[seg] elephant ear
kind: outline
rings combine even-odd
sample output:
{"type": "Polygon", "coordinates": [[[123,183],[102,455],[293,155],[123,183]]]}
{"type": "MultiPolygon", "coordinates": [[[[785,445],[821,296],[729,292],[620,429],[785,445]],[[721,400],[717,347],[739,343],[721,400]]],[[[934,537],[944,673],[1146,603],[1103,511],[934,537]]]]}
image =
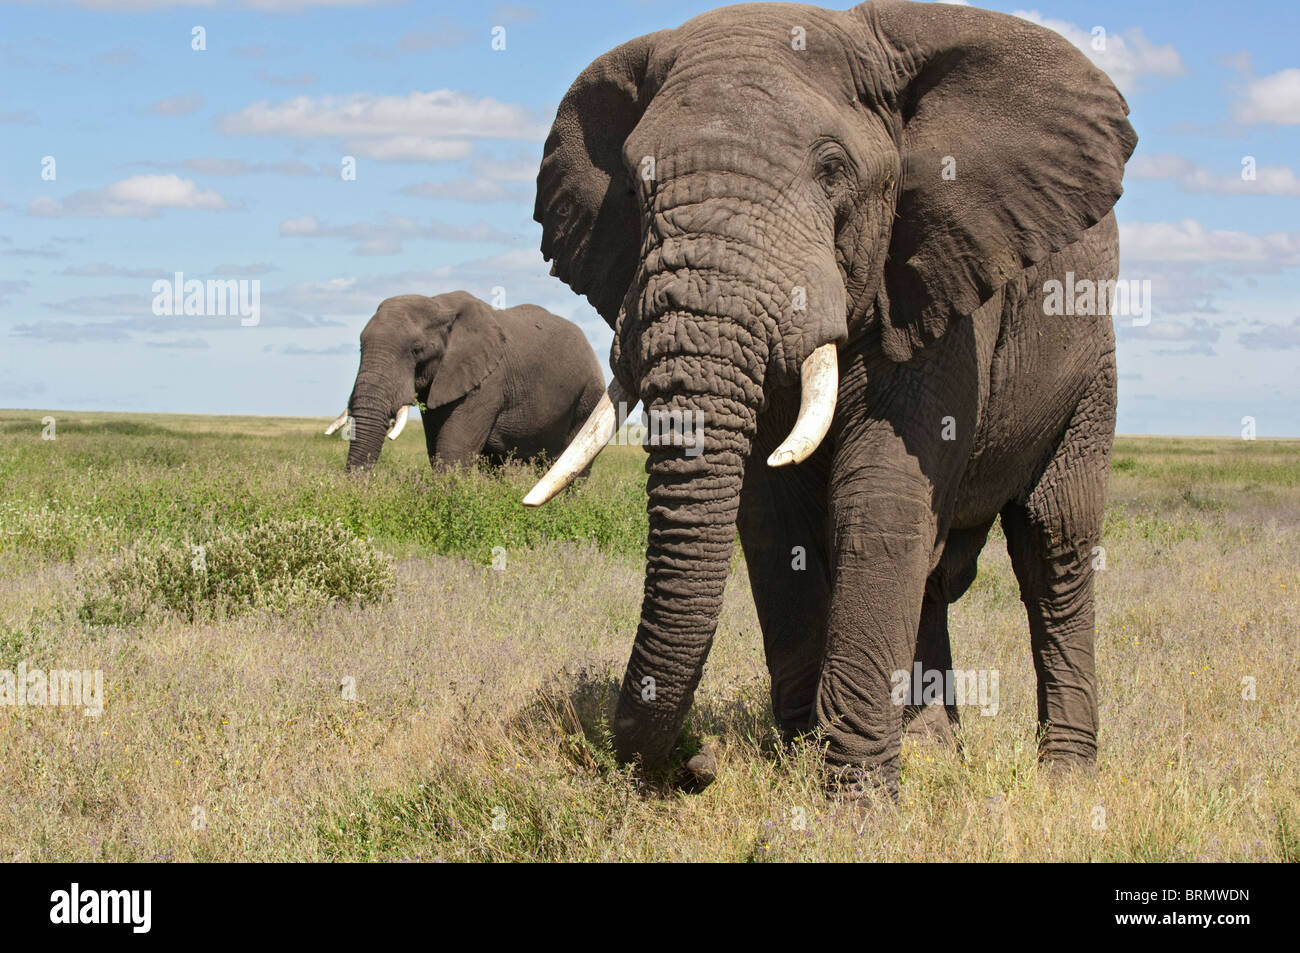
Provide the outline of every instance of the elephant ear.
{"type": "Polygon", "coordinates": [[[613,327],[625,294],[635,274],[640,243],[640,220],[637,202],[623,162],[623,145],[643,114],[647,100],[643,92],[654,45],[666,30],[627,42],[596,59],[578,77],[561,102],[546,142],[538,178],[534,217],[543,227],[541,253],[553,263],[551,272],[588,300],[598,313],[613,327]]]}
{"type": "Polygon", "coordinates": [[[432,382],[426,402],[428,409],[441,406],[463,397],[479,385],[500,365],[505,356],[506,335],[498,313],[490,306],[465,292],[458,292],[432,299],[436,307],[450,309],[450,325],[442,358],[432,382]]]}
{"type": "MultiPolygon", "coordinates": [[[[886,74],[876,82],[894,95],[902,158],[900,194],[885,273],[888,314],[882,309],[882,347],[893,360],[903,361],[979,307],[1025,267],[1070,244],[1107,215],[1122,192],[1122,171],[1137,142],[1125,100],[1106,76],[1061,35],[1018,17],[954,5],[872,1],[853,8],[883,49],[886,74]]],[[[863,58],[881,65],[878,50],[863,58]]]]}

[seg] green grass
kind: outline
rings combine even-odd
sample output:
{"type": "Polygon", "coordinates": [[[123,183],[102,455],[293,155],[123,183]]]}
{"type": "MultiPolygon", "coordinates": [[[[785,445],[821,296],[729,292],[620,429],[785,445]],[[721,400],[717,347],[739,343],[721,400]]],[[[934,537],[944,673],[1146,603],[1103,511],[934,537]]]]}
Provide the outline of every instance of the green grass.
{"type": "Polygon", "coordinates": [[[0,412],[0,549],[66,560],[100,555],[141,540],[177,543],[227,530],[247,529],[270,519],[335,521],[397,554],[456,554],[489,564],[494,548],[519,549],[554,540],[585,540],[623,553],[639,552],[644,544],[646,525],[642,458],[637,448],[614,448],[599,459],[585,486],[533,511],[518,504],[541,471],[518,463],[496,471],[431,472],[418,424],[400,441],[387,446],[374,473],[354,476],[343,473],[344,442],[324,437],[315,421],[282,419],[151,417],[123,422],[102,415],[49,413],[57,419],[54,441],[41,440],[43,412],[0,412]]]}
{"type": "Polygon", "coordinates": [[[99,719],[58,708],[0,706],[1,860],[177,860],[1284,860],[1300,859],[1299,651],[1300,441],[1119,438],[1105,528],[1106,568],[1096,581],[1101,733],[1096,771],[1053,779],[1037,769],[1034,744],[1035,685],[1025,620],[999,527],[994,526],[973,588],[949,613],[956,666],[1000,671],[999,714],[963,713],[964,755],[908,743],[898,805],[827,802],[816,750],[775,744],[762,645],[742,557],[736,556],[714,644],[685,732],[689,745],[709,744],[718,754],[718,780],[700,795],[651,793],[611,756],[609,714],[640,614],[645,526],[643,455],[637,448],[609,447],[587,480],[539,511],[519,505],[537,472],[525,466],[431,474],[418,425],[387,447],[373,475],[346,476],[342,441],[321,436],[325,420],[0,411],[0,665],[102,669],[106,703],[99,719]],[[193,573],[193,545],[205,545],[209,577],[193,573]],[[56,417],[57,440],[40,439],[45,414],[56,417]]]}
{"type": "Polygon", "coordinates": [[[135,545],[121,560],[104,562],[82,573],[80,581],[84,593],[78,615],[94,625],[131,625],[143,621],[151,611],[174,612],[191,621],[226,617],[247,610],[288,611],[292,609],[318,609],[338,600],[365,606],[387,596],[394,582],[389,558],[347,531],[341,524],[327,525],[312,519],[295,521],[275,520],[245,529],[224,530],[209,536],[193,537],[178,545],[155,542],[135,545]]]}

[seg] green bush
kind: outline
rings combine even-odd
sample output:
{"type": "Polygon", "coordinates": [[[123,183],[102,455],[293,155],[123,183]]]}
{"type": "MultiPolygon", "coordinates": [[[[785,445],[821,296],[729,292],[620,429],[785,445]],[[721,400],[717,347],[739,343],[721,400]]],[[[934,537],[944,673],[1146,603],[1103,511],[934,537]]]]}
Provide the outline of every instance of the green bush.
{"type": "Polygon", "coordinates": [[[68,561],[72,560],[83,542],[104,532],[104,523],[100,517],[79,506],[61,506],[57,503],[42,505],[40,509],[25,510],[11,501],[4,501],[0,506],[0,548],[18,551],[27,551],[49,559],[68,561]]]}
{"type": "Polygon", "coordinates": [[[120,560],[91,567],[79,578],[83,595],[79,613],[84,620],[100,625],[130,625],[142,619],[151,609],[175,612],[190,620],[228,616],[252,609],[283,611],[291,608],[318,607],[339,601],[368,604],[386,597],[393,583],[391,559],[338,523],[329,524],[309,519],[294,521],[275,520],[260,522],[247,529],[218,531],[208,539],[189,539],[182,545],[157,541],[133,547],[120,560]]]}

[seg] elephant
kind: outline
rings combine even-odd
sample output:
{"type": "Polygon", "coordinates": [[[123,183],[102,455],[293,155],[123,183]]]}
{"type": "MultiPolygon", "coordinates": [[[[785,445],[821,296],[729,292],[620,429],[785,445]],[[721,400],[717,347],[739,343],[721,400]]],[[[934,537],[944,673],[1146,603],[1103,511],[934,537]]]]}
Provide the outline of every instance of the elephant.
{"type": "Polygon", "coordinates": [[[891,690],[914,665],[952,677],[947,607],[969,588],[990,527],[999,515],[1028,621],[1037,686],[1038,754],[1047,769],[1091,764],[1097,753],[1093,548],[1100,539],[1115,418],[1114,331],[1105,306],[1065,317],[1043,305],[1044,288],[1072,274],[1116,287],[1119,236],[1113,210],[1136,138],[1125,101],[1107,77],[1061,35],[1019,18],[963,6],[874,0],[841,12],[779,2],[729,6],[627,42],[592,61],[563,97],[544,147],[534,206],[551,272],[588,300],[613,329],[612,384],[580,435],[523,502],[540,506],[588,463],[629,403],[655,415],[702,420],[702,453],[686,454],[679,433],[646,448],[648,534],[640,620],[613,714],[614,753],[667,781],[710,780],[716,761],[698,754],[681,769],[678,742],[714,636],[736,536],[740,538],[762,635],[774,719],[784,738],[812,737],[822,747],[828,793],[849,800],[880,789],[897,796],[902,735],[908,719],[935,712],[891,690]]]}
{"type": "Polygon", "coordinates": [[[385,435],[394,440],[401,434],[412,402],[420,403],[429,459],[434,467],[471,464],[481,456],[496,464],[510,456],[526,460],[557,457],[606,393],[600,363],[582,331],[575,324],[532,304],[497,310],[464,290],[434,296],[402,295],[385,299],[360,334],[360,366],[346,410],[324,432],[331,435],[353,419],[346,469],[371,469],[377,462],[385,435]]]}

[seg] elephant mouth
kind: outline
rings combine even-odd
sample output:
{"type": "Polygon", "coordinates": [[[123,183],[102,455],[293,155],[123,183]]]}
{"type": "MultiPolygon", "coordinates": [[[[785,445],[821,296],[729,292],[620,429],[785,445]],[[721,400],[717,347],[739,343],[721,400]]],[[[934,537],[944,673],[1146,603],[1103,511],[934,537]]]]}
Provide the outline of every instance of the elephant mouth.
{"type": "MultiPolygon", "coordinates": [[[[801,463],[816,451],[830,428],[836,408],[839,376],[837,346],[832,342],[816,348],[803,362],[801,369],[801,399],[799,413],[789,434],[767,459],[768,466],[779,467],[801,463]]],[[[524,505],[534,507],[543,505],[563,490],[585,469],[590,465],[609,442],[618,427],[618,406],[626,404],[629,411],[638,402],[614,379],[583,427],[555,463],[524,498],[524,505]]]]}

